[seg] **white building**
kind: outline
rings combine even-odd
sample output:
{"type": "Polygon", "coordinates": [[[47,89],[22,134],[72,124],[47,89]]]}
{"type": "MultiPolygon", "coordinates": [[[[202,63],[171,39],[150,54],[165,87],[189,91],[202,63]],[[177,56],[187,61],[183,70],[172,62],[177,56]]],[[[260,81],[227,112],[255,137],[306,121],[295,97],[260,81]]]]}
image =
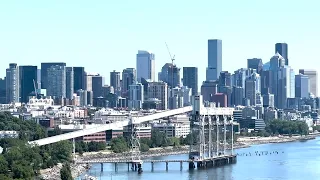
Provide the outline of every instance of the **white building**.
{"type": "Polygon", "coordinates": [[[19,136],[19,132],[17,131],[0,131],[0,139],[5,138],[18,138],[19,136]]]}
{"type": "Polygon", "coordinates": [[[153,129],[157,129],[158,130],[161,132],[165,133],[168,138],[174,137],[181,138],[179,137],[184,137],[185,138],[190,132],[190,124],[170,123],[163,123],[159,124],[153,124],[153,129]]]}
{"type": "Polygon", "coordinates": [[[150,81],[155,81],[155,56],[153,53],[146,51],[142,50],[139,50],[137,55],[136,58],[136,62],[137,78],[138,82],[141,82],[141,78],[148,79],[152,80],[150,81]]]}

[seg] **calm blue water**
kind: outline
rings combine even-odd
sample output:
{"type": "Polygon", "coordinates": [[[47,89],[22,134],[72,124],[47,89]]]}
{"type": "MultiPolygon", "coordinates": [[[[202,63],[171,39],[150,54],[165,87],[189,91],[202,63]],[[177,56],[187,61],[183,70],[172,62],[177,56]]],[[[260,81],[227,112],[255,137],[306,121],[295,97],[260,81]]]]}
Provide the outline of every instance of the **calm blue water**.
{"type": "MultiPolygon", "coordinates": [[[[104,172],[100,173],[100,164],[93,165],[93,166],[87,173],[103,180],[187,180],[203,180],[207,179],[218,180],[313,180],[320,179],[320,138],[317,139],[304,142],[296,142],[276,144],[257,145],[247,148],[236,150],[237,153],[242,154],[247,154],[251,153],[251,156],[238,156],[238,160],[236,164],[202,170],[188,171],[188,163],[185,163],[182,171],[180,171],[180,163],[169,163],[169,170],[165,171],[165,163],[154,163],[154,172],[151,172],[151,163],[144,163],[143,168],[144,172],[140,175],[135,172],[128,172],[126,163],[118,166],[118,172],[114,172],[114,164],[104,164],[104,172]],[[255,151],[266,151],[271,152],[275,151],[279,152],[278,154],[264,155],[259,156],[253,155],[255,151]]],[[[175,155],[173,156],[157,157],[153,159],[187,159],[189,155],[175,155]]]]}

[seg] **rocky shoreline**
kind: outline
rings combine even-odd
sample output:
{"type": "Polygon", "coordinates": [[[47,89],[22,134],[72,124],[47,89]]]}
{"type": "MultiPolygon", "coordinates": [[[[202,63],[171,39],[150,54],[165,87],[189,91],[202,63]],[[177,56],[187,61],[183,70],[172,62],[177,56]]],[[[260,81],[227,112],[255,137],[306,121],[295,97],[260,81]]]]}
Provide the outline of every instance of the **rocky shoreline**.
{"type": "MultiPolygon", "coordinates": [[[[54,167],[41,170],[40,173],[41,175],[38,177],[42,180],[57,180],[61,179],[60,176],[60,169],[62,168],[62,164],[60,163],[55,166],[54,167]]],[[[89,166],[85,164],[70,164],[71,171],[73,179],[74,178],[79,177],[80,175],[84,173],[90,169],[90,166],[89,166]]]]}
{"type": "MultiPolygon", "coordinates": [[[[299,136],[294,136],[290,137],[288,136],[266,137],[239,137],[237,142],[233,145],[235,149],[244,148],[250,147],[250,146],[259,144],[278,143],[283,143],[297,141],[304,141],[314,139],[320,134],[313,134],[315,135],[299,136]]],[[[182,154],[187,154],[189,151],[189,146],[183,146],[179,147],[154,148],[153,148],[146,152],[141,152],[141,158],[144,159],[153,157],[173,155],[182,154]]],[[[129,152],[125,153],[104,153],[100,152],[96,154],[87,154],[77,158],[80,160],[91,160],[101,158],[108,158],[111,160],[121,160],[128,159],[132,156],[129,152]]],[[[41,178],[47,180],[56,180],[60,179],[60,170],[63,165],[60,164],[52,168],[41,170],[41,178]]],[[[77,165],[72,164],[71,167],[72,174],[74,178],[78,177],[82,174],[86,172],[90,167],[90,166],[83,164],[75,164],[77,165]]],[[[230,149],[230,145],[228,145],[227,148],[230,149]]]]}

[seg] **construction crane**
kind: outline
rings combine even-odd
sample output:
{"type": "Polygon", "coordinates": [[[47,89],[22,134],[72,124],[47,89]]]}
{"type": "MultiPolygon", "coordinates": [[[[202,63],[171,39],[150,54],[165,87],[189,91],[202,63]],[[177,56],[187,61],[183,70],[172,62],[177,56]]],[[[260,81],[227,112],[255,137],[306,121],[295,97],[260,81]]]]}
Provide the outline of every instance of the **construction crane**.
{"type": "Polygon", "coordinates": [[[168,46],[166,42],[165,42],[167,49],[168,52],[172,63],[171,66],[171,73],[172,77],[171,92],[171,97],[173,97],[174,93],[173,94],[174,82],[174,75],[173,70],[174,72],[174,67],[175,55],[172,56],[168,46]]]}
{"type": "Polygon", "coordinates": [[[37,93],[37,90],[35,80],[33,78],[34,91],[36,98],[38,98],[37,95],[38,97],[37,93]]]}
{"type": "Polygon", "coordinates": [[[172,56],[170,52],[169,48],[166,42],[165,42],[167,49],[168,52],[173,66],[175,59],[175,55],[172,56]]]}

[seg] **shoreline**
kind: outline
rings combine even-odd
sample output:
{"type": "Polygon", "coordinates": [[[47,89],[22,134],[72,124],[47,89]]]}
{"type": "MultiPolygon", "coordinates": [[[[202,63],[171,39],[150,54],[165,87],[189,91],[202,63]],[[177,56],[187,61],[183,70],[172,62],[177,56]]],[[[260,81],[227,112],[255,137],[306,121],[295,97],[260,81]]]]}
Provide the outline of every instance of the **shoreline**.
{"type": "MultiPolygon", "coordinates": [[[[236,143],[234,143],[234,149],[247,148],[252,146],[253,145],[265,144],[278,143],[283,143],[299,141],[305,141],[314,139],[318,136],[320,136],[320,134],[311,134],[313,135],[299,136],[293,136],[291,137],[287,136],[265,137],[239,137],[236,143]]],[[[188,145],[186,146],[175,147],[155,148],[151,148],[148,152],[144,152],[140,155],[142,159],[154,157],[173,155],[182,154],[188,154],[189,152],[189,147],[188,145]]],[[[108,158],[114,160],[122,160],[130,158],[131,156],[130,152],[122,153],[100,153],[102,152],[95,154],[88,154],[81,156],[83,157],[78,157],[82,160],[92,160],[100,158],[108,158]]],[[[229,150],[231,149],[230,145],[227,145],[227,149],[229,150]]]]}
{"type": "MultiPolygon", "coordinates": [[[[247,148],[253,145],[265,144],[280,143],[285,143],[299,141],[306,141],[314,139],[320,135],[320,133],[316,133],[318,134],[314,134],[303,136],[291,136],[293,137],[286,136],[264,137],[239,137],[236,143],[234,143],[234,149],[247,148]]],[[[174,155],[183,154],[189,154],[189,145],[185,146],[175,147],[155,148],[151,148],[149,151],[140,153],[141,159],[145,159],[155,157],[174,155]]],[[[103,152],[93,152],[91,153],[86,153],[82,156],[78,156],[78,159],[85,160],[92,160],[100,158],[108,158],[112,160],[123,160],[132,158],[130,152],[123,153],[103,152]]],[[[60,179],[60,171],[62,164],[58,165],[51,168],[41,170],[40,177],[46,180],[55,180],[60,179]]],[[[91,165],[81,164],[70,164],[71,168],[72,176],[75,178],[79,177],[84,174],[89,170],[91,165]]],[[[227,149],[231,149],[230,145],[227,145],[227,149]]]]}

